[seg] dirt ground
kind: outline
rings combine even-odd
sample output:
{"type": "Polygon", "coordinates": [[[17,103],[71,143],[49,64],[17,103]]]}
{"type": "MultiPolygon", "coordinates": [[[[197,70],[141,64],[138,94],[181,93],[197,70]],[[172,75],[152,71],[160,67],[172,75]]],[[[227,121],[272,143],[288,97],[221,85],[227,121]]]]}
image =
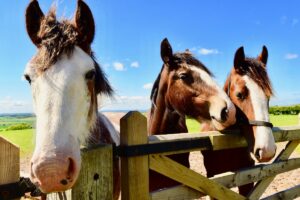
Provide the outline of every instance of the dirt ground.
{"type": "MultiPolygon", "coordinates": [[[[300,169],[296,169],[296,170],[291,171],[278,175],[263,195],[263,197],[266,197],[277,192],[281,191],[294,186],[300,184],[300,169]]],[[[190,158],[191,168],[197,172],[206,175],[206,171],[203,165],[203,161],[202,156],[200,152],[192,152],[190,156],[190,158]]],[[[24,176],[28,176],[30,156],[29,156],[21,160],[21,175],[24,176]]],[[[104,113],[110,120],[116,124],[119,124],[119,119],[126,113],[104,113]]],[[[279,152],[285,147],[285,143],[281,143],[277,144],[277,152],[279,152]]],[[[291,157],[293,158],[298,157],[300,157],[299,153],[294,152],[291,157]]],[[[232,189],[236,191],[236,188],[232,189]]],[[[300,200],[300,197],[296,199],[300,200]]]]}

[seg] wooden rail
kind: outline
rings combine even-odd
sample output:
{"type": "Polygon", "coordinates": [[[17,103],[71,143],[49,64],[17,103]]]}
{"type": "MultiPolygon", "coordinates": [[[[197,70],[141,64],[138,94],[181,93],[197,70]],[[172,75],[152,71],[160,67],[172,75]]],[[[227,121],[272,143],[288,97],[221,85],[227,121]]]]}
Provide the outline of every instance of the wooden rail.
{"type": "MultiPolygon", "coordinates": [[[[188,134],[184,133],[149,136],[148,141],[144,139],[142,143],[135,142],[134,145],[150,143],[149,144],[159,143],[164,144],[171,143],[175,141],[185,141],[196,140],[203,144],[198,147],[188,148],[183,150],[166,152],[151,154],[147,156],[143,155],[144,160],[143,164],[138,163],[136,167],[142,166],[144,172],[148,162],[148,168],[156,171],[170,178],[182,183],[183,185],[171,188],[161,190],[150,193],[145,189],[142,191],[147,192],[147,196],[143,196],[143,199],[150,199],[154,200],[163,199],[194,199],[206,195],[219,199],[259,199],[268,186],[277,174],[292,170],[300,167],[300,158],[292,159],[288,159],[291,154],[296,148],[300,141],[300,126],[294,126],[292,127],[274,127],[273,130],[274,137],[276,142],[280,142],[289,141],[286,147],[274,161],[273,163],[261,165],[235,172],[224,173],[211,178],[207,178],[196,172],[183,166],[165,156],[168,155],[186,152],[211,149],[216,150],[227,149],[241,147],[246,147],[247,143],[243,136],[236,131],[225,132],[221,133],[216,131],[193,134],[188,134]],[[238,186],[258,181],[252,192],[246,197],[239,195],[228,188],[238,186]]],[[[133,132],[124,134],[121,133],[121,140],[127,141],[134,140],[134,137],[145,137],[139,134],[147,134],[141,130],[147,130],[146,124],[142,123],[134,123],[134,121],[146,121],[145,117],[135,112],[131,112],[122,119],[129,126],[133,132]]],[[[147,178],[142,180],[137,185],[136,177],[130,176],[126,176],[126,184],[121,187],[134,187],[135,191],[139,190],[139,184],[145,186],[148,180],[148,171],[146,173],[147,178]]],[[[268,198],[273,199],[283,195],[294,198],[298,196],[299,187],[296,187],[271,196],[268,198]]],[[[131,194],[131,196],[122,196],[122,199],[129,200],[142,199],[131,194]]],[[[129,159],[136,159],[140,156],[127,158],[125,156],[122,163],[129,159]]],[[[135,176],[143,178],[143,174],[136,173],[135,176]]],[[[132,145],[128,143],[123,143],[123,145],[132,145]]],[[[125,167],[122,164],[121,168],[125,167]]]]}

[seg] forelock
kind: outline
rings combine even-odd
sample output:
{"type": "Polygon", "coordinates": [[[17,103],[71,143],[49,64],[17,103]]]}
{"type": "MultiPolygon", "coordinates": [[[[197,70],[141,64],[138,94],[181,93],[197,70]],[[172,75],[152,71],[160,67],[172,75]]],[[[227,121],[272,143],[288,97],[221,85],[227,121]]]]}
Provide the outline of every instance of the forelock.
{"type": "Polygon", "coordinates": [[[64,20],[58,21],[56,18],[56,11],[55,7],[52,7],[48,14],[42,19],[40,29],[38,35],[42,40],[37,53],[33,60],[38,70],[44,71],[57,62],[58,59],[64,54],[70,56],[78,42],[77,37],[78,34],[73,24],[68,20],[62,19],[64,20]]]}
{"type": "Polygon", "coordinates": [[[196,59],[190,51],[184,51],[186,52],[179,53],[175,53],[174,56],[174,61],[178,63],[180,63],[185,62],[186,64],[194,66],[203,70],[209,74],[210,76],[214,76],[213,75],[205,65],[201,63],[198,59],[196,59]]]}
{"type": "Polygon", "coordinates": [[[273,95],[273,91],[271,83],[267,72],[265,64],[261,62],[254,58],[246,58],[245,61],[244,71],[245,75],[248,75],[251,79],[257,83],[260,88],[262,88],[262,89],[267,96],[270,97],[273,95]]]}

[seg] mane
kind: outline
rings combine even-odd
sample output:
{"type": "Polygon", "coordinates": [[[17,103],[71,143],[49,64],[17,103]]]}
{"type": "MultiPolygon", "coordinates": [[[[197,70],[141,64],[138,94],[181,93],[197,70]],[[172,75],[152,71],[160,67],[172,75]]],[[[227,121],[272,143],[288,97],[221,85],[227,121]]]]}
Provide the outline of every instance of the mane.
{"type": "Polygon", "coordinates": [[[244,65],[242,73],[248,76],[257,83],[259,87],[263,90],[267,97],[271,97],[273,95],[273,91],[271,82],[268,75],[265,64],[255,58],[251,58],[247,57],[245,59],[245,65],[244,65]]]}
{"type": "MultiPolygon", "coordinates": [[[[68,20],[63,19],[61,22],[56,19],[56,8],[52,7],[47,15],[43,18],[41,22],[41,26],[38,34],[40,38],[42,38],[41,44],[37,53],[32,60],[36,67],[38,71],[42,72],[47,70],[51,66],[57,62],[62,55],[66,55],[69,57],[71,56],[75,48],[75,46],[79,44],[78,37],[78,33],[76,29],[72,23],[68,20]]],[[[94,66],[96,71],[96,75],[95,82],[96,93],[103,93],[109,96],[113,95],[113,90],[108,81],[105,74],[102,70],[99,64],[97,63],[93,52],[85,52],[90,55],[94,62],[94,66]]]]}
{"type": "Polygon", "coordinates": [[[70,56],[78,42],[77,36],[78,34],[73,24],[69,21],[64,19],[61,21],[57,21],[56,16],[56,8],[52,7],[47,15],[42,19],[40,29],[38,35],[42,40],[37,54],[33,60],[37,65],[38,70],[43,71],[47,70],[51,65],[55,64],[60,57],[64,54],[70,56]]]}
{"type": "Polygon", "coordinates": [[[175,62],[180,63],[184,62],[188,64],[188,65],[192,65],[197,67],[203,70],[209,74],[210,76],[214,76],[213,75],[204,64],[202,64],[199,60],[195,58],[191,52],[187,50],[187,51],[180,53],[176,53],[173,55],[174,59],[175,62]]]}
{"type": "MultiPolygon", "coordinates": [[[[204,64],[202,64],[199,60],[195,58],[191,52],[187,50],[187,51],[179,53],[175,53],[173,56],[173,60],[174,64],[185,63],[189,64],[187,65],[192,65],[201,69],[208,73],[210,76],[214,76],[213,75],[204,64]]],[[[152,101],[152,102],[156,100],[156,97],[159,85],[161,74],[165,65],[163,65],[160,72],[157,77],[153,85],[151,92],[150,98],[152,101]]]]}

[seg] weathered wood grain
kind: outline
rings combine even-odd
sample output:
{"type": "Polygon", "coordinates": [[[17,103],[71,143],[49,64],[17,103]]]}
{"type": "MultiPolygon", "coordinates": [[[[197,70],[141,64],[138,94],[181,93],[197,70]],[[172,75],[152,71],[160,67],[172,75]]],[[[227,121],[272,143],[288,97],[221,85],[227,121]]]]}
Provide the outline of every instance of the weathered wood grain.
{"type": "MultiPolygon", "coordinates": [[[[144,156],[130,157],[129,158],[123,157],[121,159],[121,196],[122,200],[145,200],[149,199],[149,174],[148,155],[144,156]]],[[[121,145],[126,145],[145,144],[148,142],[147,131],[147,119],[143,115],[138,112],[128,112],[121,120],[121,145]]]]}

